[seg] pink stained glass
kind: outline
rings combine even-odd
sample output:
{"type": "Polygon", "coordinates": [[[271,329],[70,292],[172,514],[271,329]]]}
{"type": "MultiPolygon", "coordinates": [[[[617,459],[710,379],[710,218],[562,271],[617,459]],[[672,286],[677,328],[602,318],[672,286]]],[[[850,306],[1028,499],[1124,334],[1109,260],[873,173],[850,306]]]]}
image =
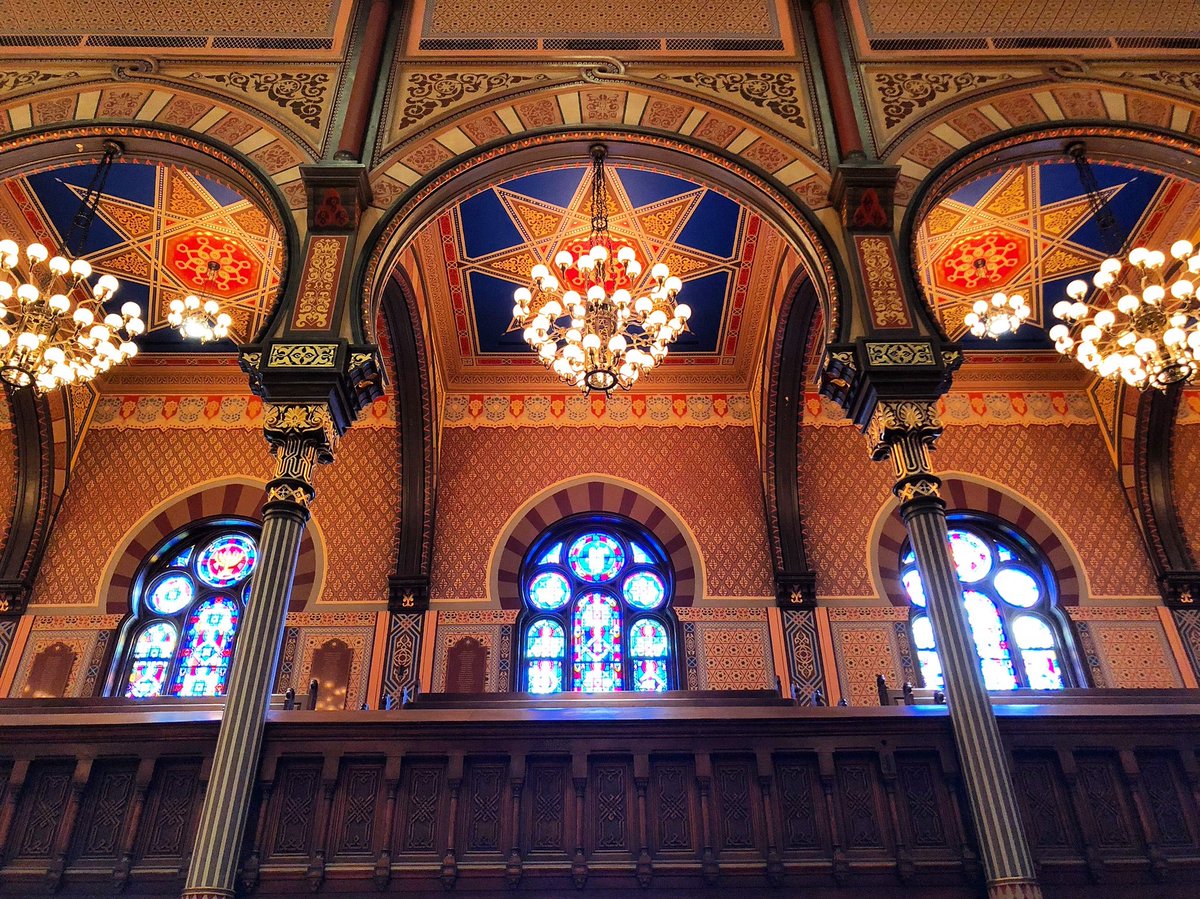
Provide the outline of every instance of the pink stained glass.
{"type": "Polygon", "coordinates": [[[918,570],[912,569],[904,574],[901,579],[904,587],[912,603],[921,608],[925,608],[927,600],[924,591],[922,579],[918,570]]]}
{"type": "Polygon", "coordinates": [[[527,661],[527,690],[532,693],[543,694],[556,693],[562,691],[562,684],[563,662],[545,659],[531,660],[527,661]]]}
{"type": "Polygon", "coordinates": [[[190,605],[194,597],[194,588],[191,578],[181,572],[172,572],[156,580],[146,595],[146,603],[153,612],[164,615],[173,615],[190,605]]]}
{"type": "Polygon", "coordinates": [[[611,536],[598,532],[590,532],[579,537],[572,543],[568,552],[568,562],[572,571],[579,579],[589,583],[599,583],[609,581],[620,573],[625,563],[625,553],[621,545],[611,536]]]}
{"type": "Polygon", "coordinates": [[[553,620],[541,619],[530,625],[526,633],[526,656],[535,659],[561,659],[565,650],[565,637],[562,626],[553,620]]]}
{"type": "Polygon", "coordinates": [[[573,689],[594,692],[607,692],[621,689],[623,655],[621,614],[616,599],[604,594],[592,593],[583,595],[578,601],[573,616],[573,689]]]}
{"type": "Polygon", "coordinates": [[[667,666],[665,661],[658,659],[644,659],[631,662],[632,670],[633,690],[643,692],[664,692],[668,689],[667,666]]]}
{"type": "Polygon", "coordinates": [[[535,576],[529,583],[529,600],[536,608],[548,611],[553,611],[561,608],[569,602],[570,596],[570,587],[566,577],[556,571],[543,571],[535,576]]]}
{"type": "Polygon", "coordinates": [[[665,588],[660,577],[652,572],[640,571],[629,576],[624,582],[623,591],[625,600],[629,605],[638,610],[645,611],[653,610],[661,605],[665,598],[665,588]]]}
{"type": "Polygon", "coordinates": [[[252,573],[257,559],[257,549],[253,539],[239,534],[233,534],[219,537],[208,544],[200,553],[196,562],[197,573],[201,580],[212,587],[223,588],[242,581],[252,573]]]}
{"type": "Polygon", "coordinates": [[[236,605],[232,600],[222,597],[209,600],[197,608],[188,618],[179,666],[172,688],[173,694],[187,696],[217,696],[224,695],[235,634],[240,615],[236,605]]]}

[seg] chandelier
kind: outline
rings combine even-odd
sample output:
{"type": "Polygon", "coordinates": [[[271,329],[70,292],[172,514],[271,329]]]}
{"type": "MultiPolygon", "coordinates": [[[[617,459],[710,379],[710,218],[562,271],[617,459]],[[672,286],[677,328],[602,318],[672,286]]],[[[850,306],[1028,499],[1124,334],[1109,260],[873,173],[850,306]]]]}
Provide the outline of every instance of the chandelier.
{"type": "Polygon", "coordinates": [[[74,258],[53,254],[41,243],[33,242],[23,248],[13,239],[0,239],[0,378],[17,387],[32,387],[38,395],[68,384],[86,382],[137,353],[133,338],[145,330],[139,305],[127,301],[117,313],[104,311],[104,304],[112,298],[119,286],[113,275],[102,275],[91,285],[92,266],[80,257],[111,167],[123,148],[114,141],[105,141],[103,156],[63,242],[64,251],[74,258]]]}
{"type": "MultiPolygon", "coordinates": [[[[1137,390],[1149,387],[1164,390],[1173,383],[1194,380],[1200,367],[1200,306],[1197,301],[1195,277],[1200,274],[1200,255],[1189,240],[1178,240],[1170,247],[1171,264],[1163,252],[1138,246],[1129,253],[1127,266],[1115,254],[1102,262],[1090,285],[1085,280],[1074,280],[1067,285],[1068,300],[1059,301],[1051,311],[1061,321],[1048,332],[1059,354],[1074,355],[1081,364],[1105,379],[1122,379],[1137,390]],[[1096,290],[1089,303],[1086,299],[1093,285],[1096,290]]],[[[1115,217],[1099,188],[1081,143],[1072,143],[1066,150],[1074,161],[1103,236],[1117,246],[1115,217]]]]}
{"type": "Polygon", "coordinates": [[[633,246],[614,246],[608,229],[608,196],[604,164],[607,149],[600,143],[591,148],[592,170],[590,247],[577,256],[563,248],[554,257],[555,275],[547,264],[535,264],[530,271],[531,286],[517,289],[510,332],[519,330],[543,363],[565,382],[586,392],[610,392],[616,387],[628,389],[667,356],[667,348],[686,327],[692,309],[674,301],[683,284],[662,262],[654,264],[646,278],[633,246]]]}
{"type": "Polygon", "coordinates": [[[1084,280],[1073,280],[1066,289],[1071,301],[1061,301],[1052,309],[1055,316],[1065,322],[1056,325],[1048,332],[1058,351],[1066,356],[1073,353],[1082,365],[1104,378],[1121,379],[1134,388],[1152,387],[1162,390],[1176,382],[1194,379],[1200,366],[1200,315],[1194,278],[1200,274],[1200,256],[1188,240],[1179,240],[1171,246],[1171,255],[1175,262],[1168,267],[1165,253],[1138,246],[1128,254],[1128,266],[1115,257],[1104,260],[1092,283],[1098,291],[1089,303],[1085,301],[1091,286],[1084,280]]]}
{"type": "MultiPolygon", "coordinates": [[[[989,301],[985,299],[977,300],[973,305],[972,311],[964,316],[964,323],[975,337],[990,337],[997,340],[1003,335],[1016,332],[1022,323],[1030,315],[1030,310],[1023,296],[1019,294],[1008,295],[1002,292],[996,292],[989,301]]],[[[975,269],[986,270],[988,262],[983,257],[974,262],[975,269]]]]}
{"type": "Polygon", "coordinates": [[[202,343],[227,337],[232,320],[227,313],[221,312],[218,302],[212,298],[212,289],[221,264],[215,260],[209,260],[207,267],[207,279],[201,292],[207,294],[209,298],[203,301],[192,293],[183,298],[174,298],[169,305],[168,323],[177,329],[183,338],[197,340],[202,343]]]}

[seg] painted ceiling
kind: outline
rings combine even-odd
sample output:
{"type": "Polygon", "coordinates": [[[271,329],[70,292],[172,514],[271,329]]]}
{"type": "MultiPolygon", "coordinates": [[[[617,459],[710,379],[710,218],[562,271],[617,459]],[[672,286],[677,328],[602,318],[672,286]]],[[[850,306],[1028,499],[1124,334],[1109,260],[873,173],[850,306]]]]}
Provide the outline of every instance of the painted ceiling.
{"type": "MultiPolygon", "coordinates": [[[[116,162],[112,168],[83,252],[97,273],[113,274],[121,283],[111,308],[131,300],[141,305],[148,330],[137,342],[143,352],[200,352],[200,344],[184,341],[166,321],[170,300],[193,292],[205,300],[211,295],[233,319],[232,338],[242,343],[256,335],[279,291],[283,251],[280,236],[270,220],[253,202],[236,191],[209,178],[166,164],[116,162]],[[208,265],[212,260],[221,266],[210,280],[208,265]]],[[[93,162],[13,177],[0,184],[0,230],[20,229],[18,240],[34,238],[59,251],[95,169],[93,162]]],[[[203,350],[230,352],[234,346],[227,340],[204,345],[203,350]]]]}
{"type": "MultiPolygon", "coordinates": [[[[415,267],[448,389],[515,388],[549,390],[563,386],[539,362],[517,332],[508,332],[515,288],[527,285],[530,268],[540,262],[549,265],[560,248],[578,250],[590,236],[590,175],[586,166],[567,166],[524,175],[460,201],[425,228],[408,253],[406,264],[415,267]]],[[[673,346],[664,367],[647,380],[646,390],[675,389],[686,386],[747,388],[751,364],[759,355],[768,312],[782,266],[795,263],[781,235],[757,213],[709,187],[660,172],[627,166],[608,166],[610,232],[615,243],[632,245],[646,272],[660,260],[685,282],[679,298],[693,308],[690,327],[673,346]]]]}
{"type": "MultiPolygon", "coordinates": [[[[1067,283],[1079,277],[1089,281],[1104,258],[1123,251],[1102,233],[1073,162],[1031,163],[989,175],[961,187],[931,210],[917,234],[917,259],[923,288],[947,332],[968,348],[1018,350],[1052,348],[1046,332],[1056,322],[1050,309],[1065,296],[1067,283]],[[1024,295],[1032,310],[1031,318],[1020,330],[997,341],[965,335],[963,319],[975,301],[1000,291],[1024,295]]],[[[1179,237],[1200,238],[1200,184],[1157,172],[1111,164],[1092,163],[1096,179],[1117,222],[1115,238],[1127,250],[1142,243],[1165,250],[1179,237]]]]}

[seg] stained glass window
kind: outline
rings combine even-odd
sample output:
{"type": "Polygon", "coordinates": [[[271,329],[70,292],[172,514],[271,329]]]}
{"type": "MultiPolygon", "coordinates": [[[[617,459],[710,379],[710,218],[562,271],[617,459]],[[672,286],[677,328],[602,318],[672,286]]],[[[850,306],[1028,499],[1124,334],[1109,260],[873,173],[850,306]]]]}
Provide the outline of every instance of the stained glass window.
{"type": "Polygon", "coordinates": [[[257,524],[242,522],[197,528],[193,532],[174,535],[144,564],[137,581],[135,612],[125,627],[127,649],[120,658],[116,676],[121,678],[114,690],[129,698],[173,696],[224,696],[240,621],[249,592],[257,556],[257,524]]]}
{"type": "Polygon", "coordinates": [[[569,518],[549,529],[532,544],[521,573],[528,618],[522,629],[523,689],[533,693],[642,691],[659,692],[672,688],[673,624],[668,610],[674,574],[665,551],[651,533],[630,520],[610,515],[569,518]]]}
{"type": "MultiPolygon", "coordinates": [[[[953,559],[964,590],[964,607],[985,683],[989,690],[1034,689],[1061,689],[1069,684],[1061,663],[1062,643],[1053,612],[1050,568],[1026,541],[1007,528],[972,515],[952,518],[949,534],[953,559]]],[[[911,624],[913,642],[925,687],[940,688],[945,686],[931,623],[925,610],[927,600],[914,553],[906,546],[901,553],[901,582],[913,609],[911,624]]]]}

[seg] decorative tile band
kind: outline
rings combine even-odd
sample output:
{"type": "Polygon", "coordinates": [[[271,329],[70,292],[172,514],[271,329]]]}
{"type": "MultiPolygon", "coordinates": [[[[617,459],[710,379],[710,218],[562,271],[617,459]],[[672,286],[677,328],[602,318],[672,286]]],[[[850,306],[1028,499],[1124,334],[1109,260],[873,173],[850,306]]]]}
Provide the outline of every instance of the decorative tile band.
{"type": "MultiPolygon", "coordinates": [[[[944,425],[1001,426],[1059,425],[1064,426],[1080,424],[1096,426],[1095,414],[1086,392],[1060,391],[989,391],[985,392],[951,392],[939,400],[939,411],[944,425]]],[[[846,426],[851,424],[840,408],[830,401],[814,393],[805,396],[804,421],[805,426],[846,426]]],[[[1194,415],[1200,422],[1200,403],[1194,415]]],[[[1181,424],[1185,418],[1181,410],[1181,424]]]]}
{"type": "MultiPolygon", "coordinates": [[[[89,427],[96,429],[164,429],[175,428],[198,429],[262,429],[264,422],[262,400],[254,395],[177,396],[135,395],[125,396],[105,395],[99,399],[89,427]]],[[[365,410],[354,427],[388,428],[396,426],[393,401],[389,396],[377,400],[365,410]]]]}
{"type": "Polygon", "coordinates": [[[540,427],[621,427],[752,426],[751,399],[745,395],[707,394],[618,394],[607,397],[582,395],[578,393],[527,395],[489,394],[452,394],[445,398],[442,426],[464,428],[540,427]]]}

